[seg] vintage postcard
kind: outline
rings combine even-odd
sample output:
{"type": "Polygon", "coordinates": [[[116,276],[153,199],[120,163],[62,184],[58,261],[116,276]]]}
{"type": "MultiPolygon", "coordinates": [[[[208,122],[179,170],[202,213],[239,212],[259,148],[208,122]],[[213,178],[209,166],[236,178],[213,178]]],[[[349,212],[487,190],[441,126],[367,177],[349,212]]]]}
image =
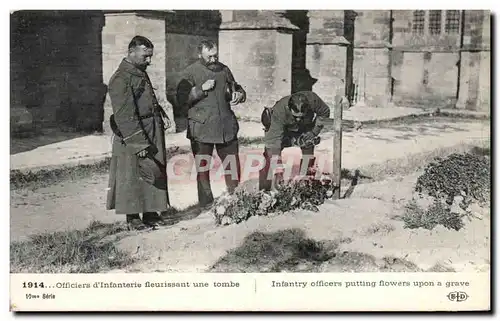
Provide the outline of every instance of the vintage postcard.
{"type": "Polygon", "coordinates": [[[491,311],[491,233],[491,12],[487,10],[175,10],[11,10],[10,21],[10,311],[491,311]]]}

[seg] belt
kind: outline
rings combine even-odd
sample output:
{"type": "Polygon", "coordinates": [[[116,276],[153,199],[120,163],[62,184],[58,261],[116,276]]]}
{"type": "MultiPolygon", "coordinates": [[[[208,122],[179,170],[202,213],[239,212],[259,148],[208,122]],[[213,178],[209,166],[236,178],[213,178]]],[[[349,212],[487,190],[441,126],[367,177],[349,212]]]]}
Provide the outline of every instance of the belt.
{"type": "Polygon", "coordinates": [[[141,120],[149,118],[156,116],[160,117],[164,126],[164,128],[165,130],[171,127],[171,123],[170,120],[166,114],[167,113],[164,113],[162,109],[149,113],[148,114],[139,116],[139,120],[141,120]]]}
{"type": "Polygon", "coordinates": [[[149,113],[144,115],[138,116],[139,120],[141,120],[149,118],[154,117],[154,113],[149,113]]]}

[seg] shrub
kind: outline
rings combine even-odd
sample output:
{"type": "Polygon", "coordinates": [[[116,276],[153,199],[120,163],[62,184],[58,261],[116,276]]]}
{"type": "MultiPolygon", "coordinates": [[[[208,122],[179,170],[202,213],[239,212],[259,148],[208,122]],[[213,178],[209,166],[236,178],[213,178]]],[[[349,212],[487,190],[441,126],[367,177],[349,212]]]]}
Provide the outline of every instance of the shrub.
{"type": "Polygon", "coordinates": [[[427,165],[423,173],[417,180],[415,191],[440,199],[444,198],[447,204],[451,205],[455,196],[463,196],[470,201],[475,200],[481,204],[485,204],[489,203],[490,197],[490,162],[489,158],[483,155],[474,154],[470,153],[460,154],[455,153],[444,159],[439,159],[427,165]]]}
{"type": "Polygon", "coordinates": [[[438,225],[443,225],[444,227],[458,231],[464,226],[461,215],[457,213],[450,211],[449,207],[445,205],[442,201],[435,199],[434,203],[427,209],[423,209],[417,204],[415,200],[410,201],[406,207],[405,212],[402,218],[405,228],[413,229],[422,228],[431,230],[438,225]]]}
{"type": "Polygon", "coordinates": [[[431,230],[438,224],[450,229],[459,230],[464,227],[463,218],[473,202],[482,205],[489,203],[490,197],[490,159],[483,153],[467,153],[461,154],[455,153],[444,159],[439,158],[425,167],[424,172],[417,180],[414,190],[418,193],[406,207],[405,213],[402,218],[405,223],[405,228],[423,228],[431,230]],[[425,202],[427,196],[432,200],[428,206],[421,207],[419,203],[425,202]]]}
{"type": "Polygon", "coordinates": [[[309,177],[281,184],[273,191],[268,192],[260,191],[256,192],[238,191],[232,195],[226,194],[220,197],[212,207],[211,211],[215,218],[216,224],[221,225],[236,224],[246,220],[252,216],[258,216],[282,213],[296,209],[302,209],[314,211],[318,211],[317,206],[323,204],[325,200],[333,196],[333,187],[331,179],[327,176],[323,176],[319,179],[309,177]]]}

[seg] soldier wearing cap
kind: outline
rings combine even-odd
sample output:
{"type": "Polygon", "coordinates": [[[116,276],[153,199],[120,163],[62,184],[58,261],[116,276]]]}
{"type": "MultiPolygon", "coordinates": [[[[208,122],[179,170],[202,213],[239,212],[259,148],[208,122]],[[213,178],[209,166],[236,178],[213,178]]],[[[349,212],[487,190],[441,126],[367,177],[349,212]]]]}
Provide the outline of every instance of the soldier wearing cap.
{"type": "Polygon", "coordinates": [[[302,154],[302,159],[300,164],[301,172],[303,172],[303,165],[306,164],[306,170],[309,171],[313,167],[315,162],[314,153],[314,146],[319,143],[319,134],[330,116],[330,108],[318,95],[311,91],[300,91],[290,95],[286,96],[279,100],[273,107],[264,109],[261,119],[265,129],[265,148],[264,153],[265,163],[264,168],[260,171],[259,186],[259,190],[270,190],[272,187],[272,178],[268,176],[271,168],[271,158],[278,157],[277,164],[281,164],[281,153],[284,148],[288,147],[297,146],[301,148],[302,154]]]}
{"type": "Polygon", "coordinates": [[[152,84],[145,69],[150,65],[154,47],[150,40],[141,36],[136,36],[130,41],[127,57],[122,60],[118,68],[112,76],[109,82],[109,93],[113,110],[113,114],[109,120],[114,133],[107,200],[107,210],[115,209],[116,214],[124,214],[130,229],[142,229],[165,224],[166,213],[170,208],[169,197],[167,188],[166,165],[165,130],[169,121],[163,109],[158,103],[152,84]],[[139,213],[143,214],[141,221],[139,213]]]}

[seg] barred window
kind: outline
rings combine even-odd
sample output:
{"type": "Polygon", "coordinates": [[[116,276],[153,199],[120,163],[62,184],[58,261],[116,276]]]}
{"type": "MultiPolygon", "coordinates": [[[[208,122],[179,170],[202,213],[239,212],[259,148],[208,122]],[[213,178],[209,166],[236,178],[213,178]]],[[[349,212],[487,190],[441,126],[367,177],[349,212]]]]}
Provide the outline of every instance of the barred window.
{"type": "Polygon", "coordinates": [[[413,12],[412,32],[416,34],[422,34],[424,33],[425,19],[425,11],[423,10],[417,10],[413,12]]]}
{"type": "Polygon", "coordinates": [[[429,81],[429,74],[428,70],[424,70],[422,82],[423,85],[428,85],[429,81]]]}
{"type": "Polygon", "coordinates": [[[460,20],[460,14],[459,10],[447,10],[446,13],[445,32],[448,33],[457,33],[459,32],[460,20]]]}
{"type": "Polygon", "coordinates": [[[429,15],[429,31],[431,35],[436,35],[441,33],[441,14],[442,16],[441,10],[430,10],[429,15]]]}

